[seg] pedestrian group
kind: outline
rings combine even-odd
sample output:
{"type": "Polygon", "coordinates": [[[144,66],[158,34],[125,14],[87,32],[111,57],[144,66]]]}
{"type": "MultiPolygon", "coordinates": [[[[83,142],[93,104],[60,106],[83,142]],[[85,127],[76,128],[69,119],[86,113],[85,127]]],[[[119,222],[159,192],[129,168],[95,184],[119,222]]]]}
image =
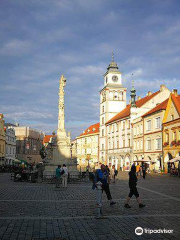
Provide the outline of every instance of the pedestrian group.
{"type": "Polygon", "coordinates": [[[59,188],[61,183],[61,179],[62,181],[62,186],[63,188],[67,188],[68,173],[68,169],[64,163],[62,167],[60,166],[62,165],[58,165],[58,166],[56,170],[56,188],[59,188]]]}

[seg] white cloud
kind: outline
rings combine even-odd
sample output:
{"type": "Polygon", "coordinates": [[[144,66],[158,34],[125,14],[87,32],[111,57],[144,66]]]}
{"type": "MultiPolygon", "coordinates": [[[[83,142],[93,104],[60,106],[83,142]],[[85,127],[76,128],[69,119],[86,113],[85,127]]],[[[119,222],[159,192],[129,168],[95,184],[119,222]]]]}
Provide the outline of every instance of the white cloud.
{"type": "Polygon", "coordinates": [[[20,55],[29,53],[33,48],[33,46],[31,42],[27,40],[23,41],[24,40],[15,39],[11,39],[13,40],[9,41],[3,45],[3,46],[0,50],[1,54],[11,56],[18,56],[20,55]]]}

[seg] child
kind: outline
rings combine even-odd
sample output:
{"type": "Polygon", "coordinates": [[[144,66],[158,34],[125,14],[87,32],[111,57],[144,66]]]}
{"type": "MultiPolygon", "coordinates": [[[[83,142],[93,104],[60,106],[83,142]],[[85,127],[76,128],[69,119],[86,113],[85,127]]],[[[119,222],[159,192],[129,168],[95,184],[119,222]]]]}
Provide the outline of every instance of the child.
{"type": "Polygon", "coordinates": [[[137,181],[136,170],[136,166],[134,165],[132,165],[131,170],[129,173],[129,182],[130,192],[125,203],[124,207],[127,208],[131,208],[131,205],[130,207],[129,202],[132,196],[135,195],[136,199],[139,204],[139,208],[141,208],[145,207],[145,205],[141,203],[141,201],[139,197],[139,194],[137,190],[137,181]]]}

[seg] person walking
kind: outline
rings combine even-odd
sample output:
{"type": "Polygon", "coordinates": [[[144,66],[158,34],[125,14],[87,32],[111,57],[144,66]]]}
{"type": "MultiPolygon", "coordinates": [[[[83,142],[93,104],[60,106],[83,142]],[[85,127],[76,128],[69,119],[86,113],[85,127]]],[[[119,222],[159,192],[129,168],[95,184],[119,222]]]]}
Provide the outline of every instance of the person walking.
{"type": "Polygon", "coordinates": [[[61,170],[62,172],[61,165],[57,165],[59,166],[56,168],[56,188],[59,188],[60,186],[61,170]]]}
{"type": "Polygon", "coordinates": [[[140,171],[140,167],[139,162],[136,167],[136,173],[138,177],[140,171]]]}
{"type": "Polygon", "coordinates": [[[110,174],[111,180],[114,184],[115,180],[115,166],[113,165],[110,171],[110,174]]]}
{"type": "Polygon", "coordinates": [[[178,167],[178,175],[180,178],[180,162],[179,160],[178,167]]]}
{"type": "Polygon", "coordinates": [[[102,191],[105,191],[107,198],[110,202],[110,206],[114,205],[115,204],[117,203],[113,201],[110,190],[109,186],[110,180],[109,174],[107,169],[105,165],[103,163],[101,166],[101,169],[98,169],[95,174],[95,182],[94,186],[99,180],[102,184],[102,191]]]}
{"type": "Polygon", "coordinates": [[[144,163],[142,163],[142,167],[143,179],[145,179],[146,175],[146,167],[144,163]]]}
{"type": "Polygon", "coordinates": [[[127,208],[131,208],[131,205],[130,207],[129,202],[133,195],[135,196],[137,201],[139,204],[139,208],[141,208],[145,207],[145,205],[141,203],[141,202],[137,188],[137,179],[138,181],[136,174],[136,166],[134,165],[132,165],[131,170],[129,173],[129,184],[130,192],[125,203],[124,207],[127,208]]]}
{"type": "Polygon", "coordinates": [[[68,170],[65,164],[63,164],[61,175],[62,175],[62,186],[65,188],[67,188],[67,184],[68,174],[68,170]]]}

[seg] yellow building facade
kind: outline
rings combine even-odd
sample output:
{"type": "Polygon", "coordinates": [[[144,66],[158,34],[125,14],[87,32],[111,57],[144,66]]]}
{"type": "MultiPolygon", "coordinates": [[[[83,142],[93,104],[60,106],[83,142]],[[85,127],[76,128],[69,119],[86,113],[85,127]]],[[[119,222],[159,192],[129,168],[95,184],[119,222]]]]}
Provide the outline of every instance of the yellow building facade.
{"type": "Polygon", "coordinates": [[[145,114],[140,118],[136,119],[133,124],[133,138],[134,146],[133,151],[134,159],[135,161],[139,160],[139,161],[143,159],[146,160],[150,170],[158,170],[163,167],[161,166],[163,165],[162,158],[163,154],[162,141],[162,125],[163,119],[167,105],[168,101],[168,99],[165,100],[165,101],[159,104],[154,108],[145,114]]]}
{"type": "Polygon", "coordinates": [[[88,168],[90,172],[91,171],[96,168],[96,167],[98,163],[99,143],[99,123],[92,125],[84,131],[81,135],[76,138],[76,149],[78,169],[80,171],[86,171],[88,168]]]}
{"type": "Polygon", "coordinates": [[[173,91],[175,92],[171,94],[169,99],[164,117],[163,122],[163,162],[165,171],[169,170],[168,169],[168,162],[169,160],[174,158],[180,156],[180,96],[178,95],[176,90],[173,91]]]}
{"type": "Polygon", "coordinates": [[[0,114],[0,165],[3,165],[4,164],[5,156],[5,142],[6,136],[5,138],[4,123],[4,119],[3,114],[0,114]]]}

